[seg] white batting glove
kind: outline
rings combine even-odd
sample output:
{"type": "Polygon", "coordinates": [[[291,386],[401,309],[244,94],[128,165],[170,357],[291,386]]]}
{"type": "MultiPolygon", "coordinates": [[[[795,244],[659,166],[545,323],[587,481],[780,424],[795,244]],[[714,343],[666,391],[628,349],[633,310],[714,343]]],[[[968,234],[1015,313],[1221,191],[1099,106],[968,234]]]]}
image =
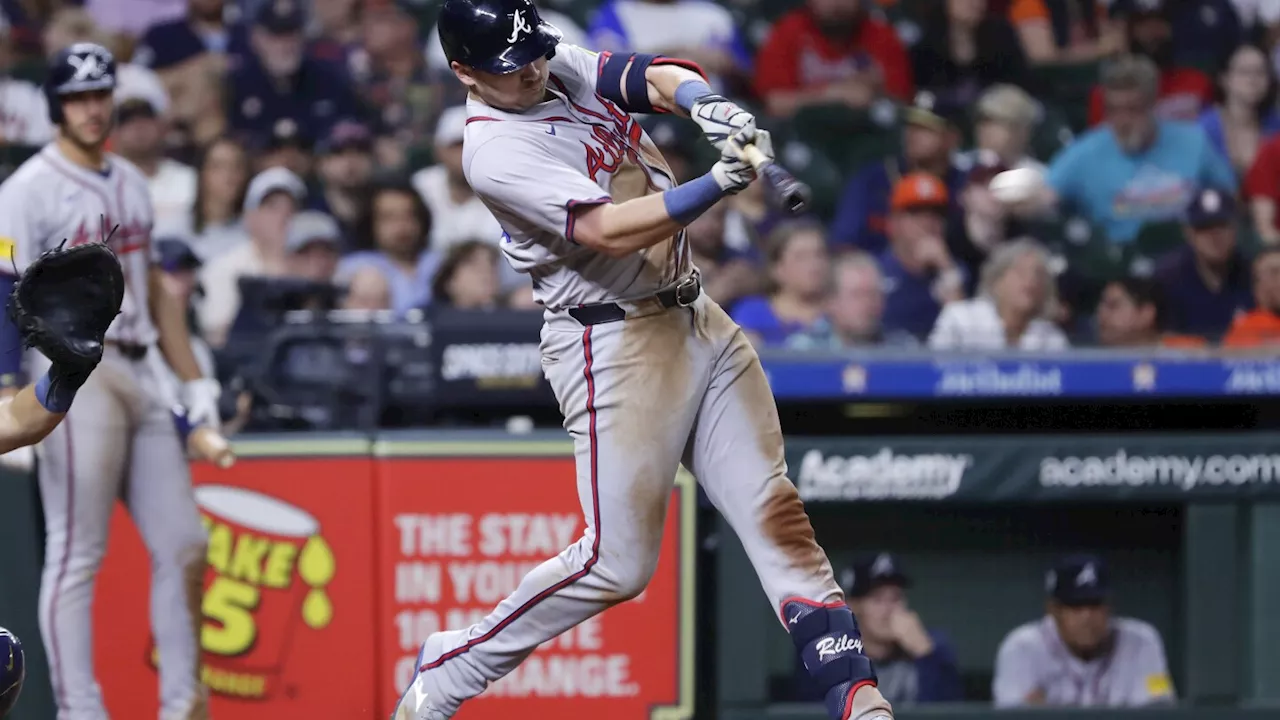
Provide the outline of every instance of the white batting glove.
{"type": "Polygon", "coordinates": [[[187,412],[187,419],[192,427],[203,425],[215,429],[220,429],[220,416],[217,404],[221,394],[221,388],[218,382],[210,378],[201,378],[183,383],[181,390],[181,401],[187,412]]]}
{"type": "Polygon", "coordinates": [[[755,117],[733,102],[720,95],[707,95],[695,102],[690,109],[690,117],[698,124],[706,139],[719,150],[723,150],[728,138],[748,128],[754,129],[756,125],[755,117]]]}
{"type": "Polygon", "coordinates": [[[730,194],[736,194],[751,184],[756,178],[756,172],[753,166],[739,155],[739,147],[752,143],[768,157],[773,157],[771,137],[768,131],[757,130],[752,127],[743,130],[734,135],[731,142],[726,142],[719,161],[712,167],[711,172],[721,189],[730,194]]]}

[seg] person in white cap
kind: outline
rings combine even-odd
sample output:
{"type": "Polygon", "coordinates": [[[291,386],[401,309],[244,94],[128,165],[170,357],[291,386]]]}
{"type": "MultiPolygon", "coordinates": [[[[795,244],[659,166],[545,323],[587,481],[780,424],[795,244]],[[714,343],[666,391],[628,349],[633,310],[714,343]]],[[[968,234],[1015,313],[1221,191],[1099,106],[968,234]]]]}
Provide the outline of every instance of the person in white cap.
{"type": "Polygon", "coordinates": [[[165,157],[165,137],[168,125],[169,99],[161,80],[155,72],[138,65],[128,64],[119,67],[114,98],[118,122],[113,136],[113,149],[137,166],[146,177],[155,214],[154,235],[161,235],[178,232],[190,226],[197,186],[197,174],[193,167],[165,157]]]}
{"type": "Polygon", "coordinates": [[[221,347],[240,307],[239,278],[245,276],[279,277],[288,273],[287,229],[305,196],[306,188],[301,178],[287,169],[276,167],[263,171],[253,178],[247,189],[244,206],[244,225],[247,237],[234,248],[218,256],[207,264],[201,274],[201,282],[205,295],[199,309],[199,318],[207,339],[212,347],[221,347]]]}
{"type": "Polygon", "coordinates": [[[466,124],[467,111],[465,106],[456,106],[445,109],[438,120],[434,137],[434,155],[436,164],[418,171],[412,177],[412,183],[425,202],[433,218],[430,240],[431,247],[442,253],[451,246],[471,239],[487,239],[496,244],[501,237],[502,229],[493,215],[473,191],[463,172],[463,135],[466,124]]]}
{"type": "Polygon", "coordinates": [[[0,116],[0,141],[6,144],[39,147],[53,139],[53,126],[49,119],[47,100],[39,87],[28,81],[12,77],[7,72],[12,63],[12,44],[9,19],[0,12],[0,72],[0,107],[4,109],[0,116]]]}

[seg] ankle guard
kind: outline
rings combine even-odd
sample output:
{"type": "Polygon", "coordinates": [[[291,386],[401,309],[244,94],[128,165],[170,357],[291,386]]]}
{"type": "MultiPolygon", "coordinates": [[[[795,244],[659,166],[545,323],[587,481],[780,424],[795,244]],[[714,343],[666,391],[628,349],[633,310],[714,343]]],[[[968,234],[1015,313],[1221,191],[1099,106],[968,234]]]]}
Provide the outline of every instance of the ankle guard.
{"type": "Polygon", "coordinates": [[[861,637],[855,618],[846,604],[821,605],[803,599],[790,599],[783,602],[782,608],[785,622],[802,661],[814,681],[824,689],[826,706],[832,717],[841,720],[848,719],[853,694],[863,685],[876,685],[877,677],[870,661],[863,653],[861,637]]]}

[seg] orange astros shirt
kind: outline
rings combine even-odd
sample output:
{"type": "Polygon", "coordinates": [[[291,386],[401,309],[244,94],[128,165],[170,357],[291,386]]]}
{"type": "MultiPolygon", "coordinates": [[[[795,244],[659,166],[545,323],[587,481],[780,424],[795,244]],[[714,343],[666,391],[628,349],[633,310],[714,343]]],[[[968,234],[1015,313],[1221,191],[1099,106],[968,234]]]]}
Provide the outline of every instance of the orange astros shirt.
{"type": "Polygon", "coordinates": [[[1242,315],[1236,318],[1222,342],[1223,347],[1248,348],[1280,343],[1280,316],[1266,310],[1258,309],[1242,315]]]}

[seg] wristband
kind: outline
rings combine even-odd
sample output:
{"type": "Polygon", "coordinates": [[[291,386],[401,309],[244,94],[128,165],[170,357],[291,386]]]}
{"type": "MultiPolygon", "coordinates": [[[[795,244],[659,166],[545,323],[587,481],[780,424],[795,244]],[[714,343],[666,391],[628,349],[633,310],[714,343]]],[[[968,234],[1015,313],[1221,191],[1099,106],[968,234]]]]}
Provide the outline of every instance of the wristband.
{"type": "Polygon", "coordinates": [[[669,217],[684,226],[692,222],[709,209],[726,195],[710,172],[695,179],[663,192],[663,200],[669,217]]]}
{"type": "Polygon", "coordinates": [[[63,414],[69,411],[80,384],[63,375],[53,376],[54,371],[51,367],[36,383],[34,390],[37,399],[44,408],[52,413],[63,414]]]}
{"type": "Polygon", "coordinates": [[[679,85],[674,94],[674,101],[685,113],[690,113],[693,105],[703,97],[714,94],[709,85],[701,80],[686,80],[679,85]]]}

